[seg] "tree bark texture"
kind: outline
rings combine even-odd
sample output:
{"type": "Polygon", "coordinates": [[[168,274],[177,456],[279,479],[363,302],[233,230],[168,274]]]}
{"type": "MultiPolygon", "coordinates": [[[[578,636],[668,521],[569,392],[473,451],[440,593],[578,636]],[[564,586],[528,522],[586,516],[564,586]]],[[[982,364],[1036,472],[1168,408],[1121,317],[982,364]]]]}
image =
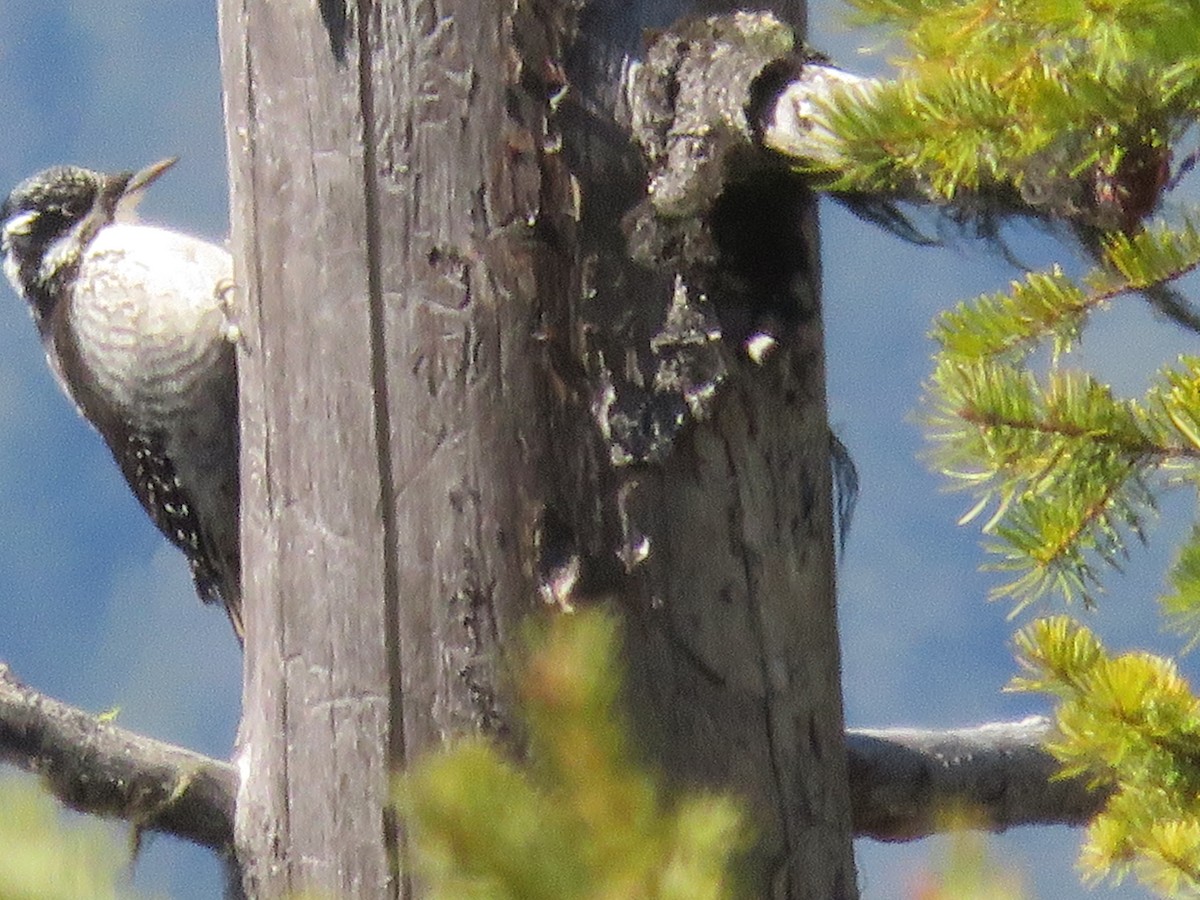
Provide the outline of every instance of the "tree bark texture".
{"type": "Polygon", "coordinates": [[[232,190],[231,222],[245,338],[239,361],[242,396],[244,587],[250,597],[240,751],[244,780],[238,799],[236,832],[248,896],[281,897],[306,888],[336,896],[382,897],[391,894],[393,876],[384,817],[389,771],[400,748],[392,740],[395,581],[383,509],[387,470],[381,470],[377,408],[378,237],[368,212],[373,192],[358,61],[335,58],[315,9],[308,4],[222,2],[221,38],[232,190]]]}
{"type": "MultiPolygon", "coordinates": [[[[779,173],[732,191],[712,225],[720,249],[710,270],[694,274],[631,259],[622,221],[645,194],[646,171],[629,137],[619,78],[642,51],[642,31],[688,12],[686,4],[478,0],[275,3],[221,0],[221,39],[231,171],[233,246],[242,295],[243,529],[247,640],[237,838],[249,895],[267,898],[305,889],[352,897],[408,896],[415,890],[403,835],[387,814],[388,772],[457,734],[480,729],[508,735],[501,680],[503,653],[530,610],[606,600],[624,614],[631,704],[646,754],[678,783],[736,790],[749,799],[759,840],[746,874],[762,897],[855,897],[835,615],[829,462],[816,238],[811,198],[779,173]],[[777,349],[757,364],[741,348],[767,317],[777,349]]],[[[796,23],[800,7],[782,2],[778,11],[796,23]]]]}

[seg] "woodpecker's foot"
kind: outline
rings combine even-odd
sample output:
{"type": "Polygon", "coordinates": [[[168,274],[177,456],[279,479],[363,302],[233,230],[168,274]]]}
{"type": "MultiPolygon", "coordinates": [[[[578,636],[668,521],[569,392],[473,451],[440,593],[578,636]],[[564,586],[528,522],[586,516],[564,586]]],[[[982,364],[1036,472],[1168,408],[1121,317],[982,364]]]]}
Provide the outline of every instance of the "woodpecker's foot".
{"type": "Polygon", "coordinates": [[[228,342],[242,346],[245,350],[244,334],[237,321],[237,314],[235,297],[238,289],[236,282],[231,279],[221,279],[215,286],[214,295],[220,305],[226,321],[225,337],[228,342]]]}

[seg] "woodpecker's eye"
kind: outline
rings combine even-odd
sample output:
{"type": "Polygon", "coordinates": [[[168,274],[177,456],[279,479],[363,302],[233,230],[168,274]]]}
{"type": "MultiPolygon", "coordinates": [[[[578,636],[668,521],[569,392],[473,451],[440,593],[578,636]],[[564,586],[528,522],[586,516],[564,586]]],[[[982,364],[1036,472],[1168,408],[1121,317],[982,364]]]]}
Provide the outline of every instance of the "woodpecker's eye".
{"type": "Polygon", "coordinates": [[[62,204],[60,208],[56,211],[62,220],[69,222],[77,221],[85,215],[87,211],[87,207],[79,200],[68,200],[62,204]]]}
{"type": "Polygon", "coordinates": [[[70,226],[72,220],[67,216],[63,210],[57,208],[53,208],[34,214],[30,229],[30,233],[44,239],[49,239],[66,231],[70,226]]]}

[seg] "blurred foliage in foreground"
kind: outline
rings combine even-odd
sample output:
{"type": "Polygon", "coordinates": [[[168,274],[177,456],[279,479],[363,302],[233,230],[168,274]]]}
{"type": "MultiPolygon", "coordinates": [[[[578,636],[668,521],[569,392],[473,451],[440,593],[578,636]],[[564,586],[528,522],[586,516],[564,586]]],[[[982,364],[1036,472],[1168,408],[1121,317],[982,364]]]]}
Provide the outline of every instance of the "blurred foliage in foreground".
{"type": "Polygon", "coordinates": [[[68,822],[57,801],[30,779],[4,776],[0,781],[0,900],[129,900],[135,896],[126,884],[128,850],[110,836],[104,827],[95,822],[83,821],[68,822]]]}
{"type": "Polygon", "coordinates": [[[943,839],[946,847],[933,855],[933,866],[920,873],[916,882],[906,896],[916,900],[1023,900],[1027,896],[1022,889],[1021,880],[1012,869],[990,857],[987,850],[988,835],[969,830],[974,824],[969,816],[961,816],[945,823],[945,828],[951,833],[943,839]]]}
{"type": "Polygon", "coordinates": [[[709,795],[669,796],[655,777],[632,759],[626,720],[620,711],[619,639],[615,619],[599,610],[560,615],[531,638],[515,679],[529,746],[528,762],[514,764],[499,748],[481,738],[469,739],[420,761],[397,784],[398,803],[412,826],[420,873],[434,898],[520,898],[524,900],[571,900],[575,898],[646,898],[697,900],[737,896],[732,876],[736,855],[747,844],[738,809],[729,798],[709,795]]]}

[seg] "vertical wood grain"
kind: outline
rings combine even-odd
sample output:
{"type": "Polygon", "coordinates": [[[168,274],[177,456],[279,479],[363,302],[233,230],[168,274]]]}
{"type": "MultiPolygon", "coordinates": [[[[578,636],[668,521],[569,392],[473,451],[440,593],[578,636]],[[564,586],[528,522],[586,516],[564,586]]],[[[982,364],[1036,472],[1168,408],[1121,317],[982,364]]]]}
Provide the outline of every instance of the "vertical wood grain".
{"type": "MultiPolygon", "coordinates": [[[[564,0],[369,0],[310,3],[221,0],[221,40],[230,154],[233,237],[242,305],[243,548],[248,629],[238,841],[251,895],[271,898],[307,888],[347,897],[408,896],[417,890],[404,864],[403,838],[386,815],[388,771],[464,731],[507,732],[502,660],[523,617],[539,607],[539,542],[552,522],[624,619],[630,697],[644,751],[677,783],[736,789],[749,799],[760,841],[746,872],[762,896],[855,897],[842,729],[816,232],[811,198],[797,190],[794,246],[806,275],[796,294],[804,314],[766,366],[753,365],[730,347],[731,376],[712,418],[691,429],[665,463],[628,470],[612,467],[593,418],[595,335],[635,319],[655,327],[670,300],[674,278],[629,261],[618,220],[645,190],[638,160],[618,128],[591,133],[570,120],[576,100],[619,124],[614,75],[640,49],[642,26],[667,24],[690,6],[678,0],[573,4],[564,0]],[[633,533],[649,538],[650,556],[627,572],[618,560],[633,533]],[[550,104],[568,73],[574,81],[557,116],[550,104]]],[[[797,22],[801,3],[778,4],[797,22]]]]}
{"type": "Polygon", "coordinates": [[[310,4],[226,2],[221,5],[221,34],[233,196],[233,244],[241,293],[245,339],[239,358],[243,405],[243,555],[248,608],[241,754],[250,777],[239,796],[238,825],[250,896],[270,897],[309,888],[339,896],[386,897],[394,888],[384,835],[391,699],[384,588],[386,573],[372,382],[371,281],[368,257],[364,140],[357,67],[337,62],[310,4]]]}

